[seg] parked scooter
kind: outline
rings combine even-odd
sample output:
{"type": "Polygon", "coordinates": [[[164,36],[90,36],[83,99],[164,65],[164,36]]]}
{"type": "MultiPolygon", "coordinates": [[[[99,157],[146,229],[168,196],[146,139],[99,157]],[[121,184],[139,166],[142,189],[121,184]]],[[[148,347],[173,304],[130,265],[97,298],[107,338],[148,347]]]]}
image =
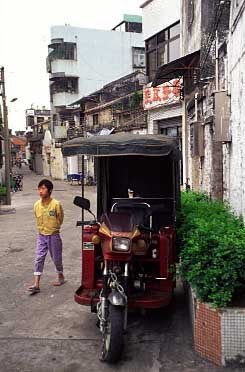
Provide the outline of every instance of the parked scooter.
{"type": "Polygon", "coordinates": [[[14,192],[21,191],[23,190],[23,175],[17,174],[18,175],[14,175],[13,178],[15,182],[14,187],[14,192]]]}
{"type": "MultiPolygon", "coordinates": [[[[177,142],[172,138],[163,136],[143,135],[136,135],[119,133],[108,136],[97,136],[72,140],[63,145],[63,155],[70,156],[79,154],[86,155],[92,155],[96,157],[97,193],[97,219],[90,209],[90,200],[80,197],[75,197],[74,204],[93,215],[91,222],[87,220],[78,221],[77,226],[82,226],[82,279],[80,287],[75,292],[75,301],[81,305],[90,306],[92,312],[97,313],[99,327],[102,334],[102,348],[101,359],[109,363],[116,362],[121,356],[123,345],[124,332],[127,327],[127,321],[128,309],[153,309],[165,307],[171,302],[175,285],[175,231],[176,209],[179,205],[180,186],[179,173],[179,163],[180,155],[177,142]]],[[[82,184],[82,194],[84,197],[84,184],[82,184]]]]}

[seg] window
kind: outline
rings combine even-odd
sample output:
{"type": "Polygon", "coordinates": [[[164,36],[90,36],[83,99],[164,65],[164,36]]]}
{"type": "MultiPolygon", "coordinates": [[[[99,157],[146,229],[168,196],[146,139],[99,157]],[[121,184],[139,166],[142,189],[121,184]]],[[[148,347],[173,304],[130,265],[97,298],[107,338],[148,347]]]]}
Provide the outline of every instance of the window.
{"type": "Polygon", "coordinates": [[[145,66],[145,50],[146,49],[142,48],[133,47],[132,54],[133,52],[133,68],[144,68],[145,66]]]}
{"type": "Polygon", "coordinates": [[[164,135],[172,137],[179,137],[178,130],[180,128],[176,127],[169,127],[167,128],[161,128],[161,130],[160,130],[162,135],[164,135]]]}
{"type": "Polygon", "coordinates": [[[55,94],[56,93],[61,93],[65,92],[70,93],[77,93],[78,91],[78,78],[74,77],[64,77],[60,78],[56,78],[53,82],[50,87],[51,95],[55,94]]]}
{"type": "Polygon", "coordinates": [[[44,122],[45,118],[43,117],[39,117],[38,115],[37,119],[37,123],[39,123],[44,122]]]}
{"type": "Polygon", "coordinates": [[[172,61],[178,59],[180,56],[180,40],[178,39],[173,39],[169,44],[169,61],[172,61]]]}
{"type": "MultiPolygon", "coordinates": [[[[182,151],[182,118],[180,117],[175,117],[177,118],[172,118],[160,120],[158,121],[159,133],[163,135],[176,138],[178,142],[180,151],[182,151]]],[[[179,166],[180,166],[180,178],[181,186],[183,183],[183,163],[181,158],[179,166]]]]}
{"type": "Polygon", "coordinates": [[[27,116],[26,119],[26,124],[27,128],[28,126],[32,127],[35,123],[34,116],[27,116]]]}
{"type": "Polygon", "coordinates": [[[152,81],[159,66],[166,64],[180,57],[180,22],[178,22],[154,36],[146,41],[146,53],[147,75],[149,76],[149,80],[152,81]]]}
{"type": "Polygon", "coordinates": [[[49,54],[49,61],[51,61],[59,59],[72,60],[76,60],[77,56],[76,55],[76,45],[75,43],[71,43],[63,42],[65,43],[61,43],[53,44],[49,54]]]}
{"type": "Polygon", "coordinates": [[[95,126],[99,124],[98,119],[99,115],[97,114],[93,114],[93,126],[95,126]]]}
{"type": "Polygon", "coordinates": [[[126,32],[142,33],[142,23],[132,22],[126,22],[125,27],[126,32]]]}

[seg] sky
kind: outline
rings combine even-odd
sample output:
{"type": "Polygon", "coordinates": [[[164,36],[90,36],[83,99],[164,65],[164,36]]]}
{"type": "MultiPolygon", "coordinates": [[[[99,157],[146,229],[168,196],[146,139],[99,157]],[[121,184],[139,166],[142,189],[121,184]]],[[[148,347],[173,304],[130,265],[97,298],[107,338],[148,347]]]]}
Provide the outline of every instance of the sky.
{"type": "Polygon", "coordinates": [[[140,6],[145,0],[44,0],[40,1],[34,0],[0,0],[0,66],[4,66],[5,70],[6,91],[9,117],[9,126],[13,131],[18,130],[25,130],[25,110],[31,107],[32,103],[36,107],[40,107],[45,106],[49,108],[49,92],[48,75],[46,71],[46,60],[48,48],[50,41],[50,27],[56,25],[61,25],[68,24],[72,26],[101,29],[110,30],[122,20],[124,14],[141,14],[140,6]],[[14,98],[18,98],[18,100],[12,103],[9,101],[14,98]]]}

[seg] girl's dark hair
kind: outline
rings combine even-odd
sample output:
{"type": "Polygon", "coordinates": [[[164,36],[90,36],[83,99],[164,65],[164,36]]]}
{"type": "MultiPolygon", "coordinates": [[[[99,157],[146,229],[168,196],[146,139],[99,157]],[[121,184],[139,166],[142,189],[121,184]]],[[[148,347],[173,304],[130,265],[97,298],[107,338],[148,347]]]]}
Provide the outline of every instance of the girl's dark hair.
{"type": "Polygon", "coordinates": [[[44,186],[48,189],[49,193],[51,193],[53,189],[53,184],[50,180],[46,179],[43,179],[39,182],[38,187],[39,188],[43,186],[44,186]]]}

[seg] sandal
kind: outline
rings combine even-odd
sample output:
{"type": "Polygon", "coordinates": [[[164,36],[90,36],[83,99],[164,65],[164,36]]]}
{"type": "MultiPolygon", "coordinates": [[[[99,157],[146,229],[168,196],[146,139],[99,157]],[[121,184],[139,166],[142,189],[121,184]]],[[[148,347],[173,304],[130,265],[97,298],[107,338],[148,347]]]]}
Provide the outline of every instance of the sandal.
{"type": "Polygon", "coordinates": [[[64,279],[62,280],[57,280],[59,281],[52,283],[54,284],[52,285],[57,287],[62,285],[65,284],[66,280],[64,279]]]}
{"type": "Polygon", "coordinates": [[[28,290],[30,293],[30,295],[34,295],[38,293],[40,293],[40,288],[38,287],[32,286],[28,288],[28,290]]]}

